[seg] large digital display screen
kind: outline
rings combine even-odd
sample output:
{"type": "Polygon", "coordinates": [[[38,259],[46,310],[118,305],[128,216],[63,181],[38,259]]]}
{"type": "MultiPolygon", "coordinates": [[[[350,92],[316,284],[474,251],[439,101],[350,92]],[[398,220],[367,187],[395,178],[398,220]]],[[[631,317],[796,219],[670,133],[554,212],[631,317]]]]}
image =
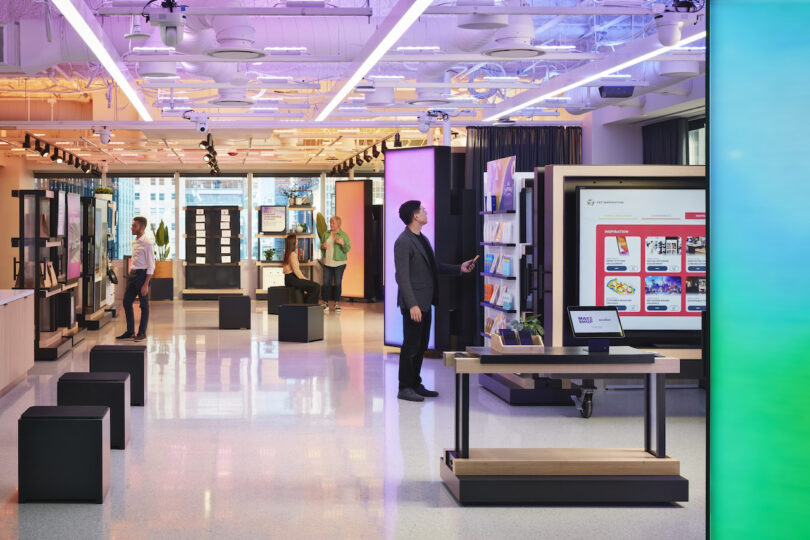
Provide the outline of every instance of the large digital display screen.
{"type": "Polygon", "coordinates": [[[342,228],[349,237],[351,244],[351,249],[347,256],[347,263],[342,284],[342,296],[362,299],[365,295],[365,211],[365,186],[367,181],[342,181],[335,183],[335,215],[341,217],[342,228]]]}
{"type": "MultiPolygon", "coordinates": [[[[397,304],[397,296],[398,290],[395,277],[394,254],[394,243],[405,227],[398,213],[401,204],[409,200],[420,200],[428,215],[428,223],[420,230],[435,246],[435,203],[435,167],[434,148],[428,147],[385,152],[384,233],[384,282],[385,286],[384,319],[384,341],[386,345],[401,346],[403,338],[402,315],[397,304]]],[[[428,349],[434,347],[435,315],[432,320],[428,349]]]]}
{"type": "Polygon", "coordinates": [[[701,330],[701,313],[706,310],[707,287],[706,276],[706,236],[705,191],[700,189],[600,189],[578,188],[579,262],[579,305],[614,306],[619,311],[624,328],[628,330],[701,330]]]}

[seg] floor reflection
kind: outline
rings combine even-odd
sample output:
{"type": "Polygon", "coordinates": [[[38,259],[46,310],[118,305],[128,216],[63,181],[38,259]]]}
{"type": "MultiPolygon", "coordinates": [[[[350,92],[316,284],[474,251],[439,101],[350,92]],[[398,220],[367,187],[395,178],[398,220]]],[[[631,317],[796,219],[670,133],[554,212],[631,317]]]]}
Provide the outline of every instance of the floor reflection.
{"type": "MultiPolygon", "coordinates": [[[[325,313],[325,340],[306,344],[277,342],[276,316],[268,316],[263,303],[255,304],[251,330],[218,331],[216,302],[154,302],[148,342],[148,405],[131,409],[131,441],[126,451],[112,451],[112,488],[104,505],[16,504],[16,421],[27,406],[56,404],[56,381],[63,372],[88,370],[89,348],[98,343],[112,343],[124,324],[119,320],[97,332],[57,362],[38,362],[26,380],[0,399],[0,538],[255,538],[259,537],[334,538],[536,537],[564,538],[572,532],[557,516],[604,524],[600,538],[623,538],[629,521],[639,536],[668,529],[687,539],[703,520],[702,475],[705,424],[699,416],[671,419],[669,447],[684,460],[684,475],[692,479],[695,495],[685,509],[619,509],[626,519],[617,523],[612,509],[580,509],[576,517],[566,509],[459,508],[439,480],[439,456],[453,441],[453,377],[439,360],[425,360],[424,383],[442,393],[439,398],[419,404],[396,401],[397,354],[382,346],[382,310],[379,304],[344,304],[342,313],[325,313]]],[[[641,437],[641,422],[636,416],[594,417],[585,423],[572,408],[511,408],[476,386],[471,399],[471,443],[481,445],[539,446],[550,439],[558,446],[625,446],[628,438],[641,437]]],[[[696,391],[680,397],[687,407],[700,408],[704,396],[696,391]]],[[[599,395],[602,400],[622,400],[615,408],[633,397],[599,395]]]]}

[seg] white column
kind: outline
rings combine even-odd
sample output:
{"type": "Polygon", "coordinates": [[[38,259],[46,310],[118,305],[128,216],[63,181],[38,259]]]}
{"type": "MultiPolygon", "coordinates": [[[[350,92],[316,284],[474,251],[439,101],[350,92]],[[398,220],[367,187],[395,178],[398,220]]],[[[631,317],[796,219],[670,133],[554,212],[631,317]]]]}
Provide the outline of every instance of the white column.
{"type": "Polygon", "coordinates": [[[181,178],[179,172],[175,172],[173,176],[174,182],[175,204],[175,227],[174,238],[175,252],[173,256],[172,274],[174,282],[173,293],[176,299],[178,294],[184,287],[184,274],[182,271],[182,262],[180,258],[180,244],[183,240],[181,233],[181,224],[184,220],[182,209],[184,205],[183,197],[184,191],[181,185],[181,178]]]}

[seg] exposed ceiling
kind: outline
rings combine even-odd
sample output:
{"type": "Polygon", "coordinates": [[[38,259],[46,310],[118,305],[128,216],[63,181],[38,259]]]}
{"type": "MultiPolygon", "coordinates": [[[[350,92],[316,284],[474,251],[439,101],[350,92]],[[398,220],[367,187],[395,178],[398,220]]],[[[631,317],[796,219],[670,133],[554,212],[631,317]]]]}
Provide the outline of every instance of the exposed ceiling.
{"type": "Polygon", "coordinates": [[[450,125],[453,144],[464,145],[466,125],[490,125],[504,115],[522,124],[575,124],[595,108],[614,105],[638,106],[646,93],[659,93],[704,73],[705,40],[696,38],[687,47],[661,48],[705,31],[701,2],[629,0],[458,0],[454,1],[358,0],[185,0],[185,6],[169,9],[165,0],[6,0],[0,7],[3,43],[0,75],[0,152],[28,156],[36,170],[57,166],[50,159],[20,147],[26,132],[90,161],[123,170],[206,170],[198,143],[210,128],[221,170],[327,170],[399,131],[404,145],[422,145],[441,137],[440,127],[450,125]],[[117,81],[74,29],[75,21],[62,15],[72,6],[121,72],[117,81]],[[601,97],[598,86],[635,86],[632,98],[601,97]],[[412,24],[405,22],[415,8],[423,9],[412,24]],[[102,143],[101,130],[111,129],[110,143],[102,143]],[[367,60],[382,49],[384,53],[375,63],[367,60]],[[393,42],[399,25],[407,27],[393,42]]]}

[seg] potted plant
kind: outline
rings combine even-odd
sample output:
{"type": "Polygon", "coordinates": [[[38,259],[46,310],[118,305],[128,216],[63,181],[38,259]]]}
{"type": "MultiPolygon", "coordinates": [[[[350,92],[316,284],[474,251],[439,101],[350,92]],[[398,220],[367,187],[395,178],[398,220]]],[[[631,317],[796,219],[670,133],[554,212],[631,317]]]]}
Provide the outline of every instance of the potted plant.
{"type": "Polygon", "coordinates": [[[264,254],[265,260],[266,262],[270,262],[274,260],[278,254],[279,250],[274,248],[269,248],[264,250],[264,254]]]}
{"type": "Polygon", "coordinates": [[[112,201],[114,190],[109,187],[100,186],[94,189],[94,194],[98,199],[102,199],[108,201],[112,201]]]}
{"type": "Polygon", "coordinates": [[[169,242],[169,231],[162,219],[156,230],[153,223],[151,228],[155,240],[157,259],[153,279],[164,278],[172,278],[172,260],[168,258],[170,253],[169,242]]]}
{"type": "Polygon", "coordinates": [[[288,206],[293,206],[298,203],[296,203],[296,198],[295,196],[298,189],[296,183],[291,183],[289,187],[280,189],[281,194],[285,196],[288,200],[288,206]]]}
{"type": "Polygon", "coordinates": [[[531,335],[544,336],[544,330],[541,321],[541,315],[525,316],[522,320],[514,320],[509,323],[513,329],[519,332],[523,331],[527,332],[531,335]]]}

